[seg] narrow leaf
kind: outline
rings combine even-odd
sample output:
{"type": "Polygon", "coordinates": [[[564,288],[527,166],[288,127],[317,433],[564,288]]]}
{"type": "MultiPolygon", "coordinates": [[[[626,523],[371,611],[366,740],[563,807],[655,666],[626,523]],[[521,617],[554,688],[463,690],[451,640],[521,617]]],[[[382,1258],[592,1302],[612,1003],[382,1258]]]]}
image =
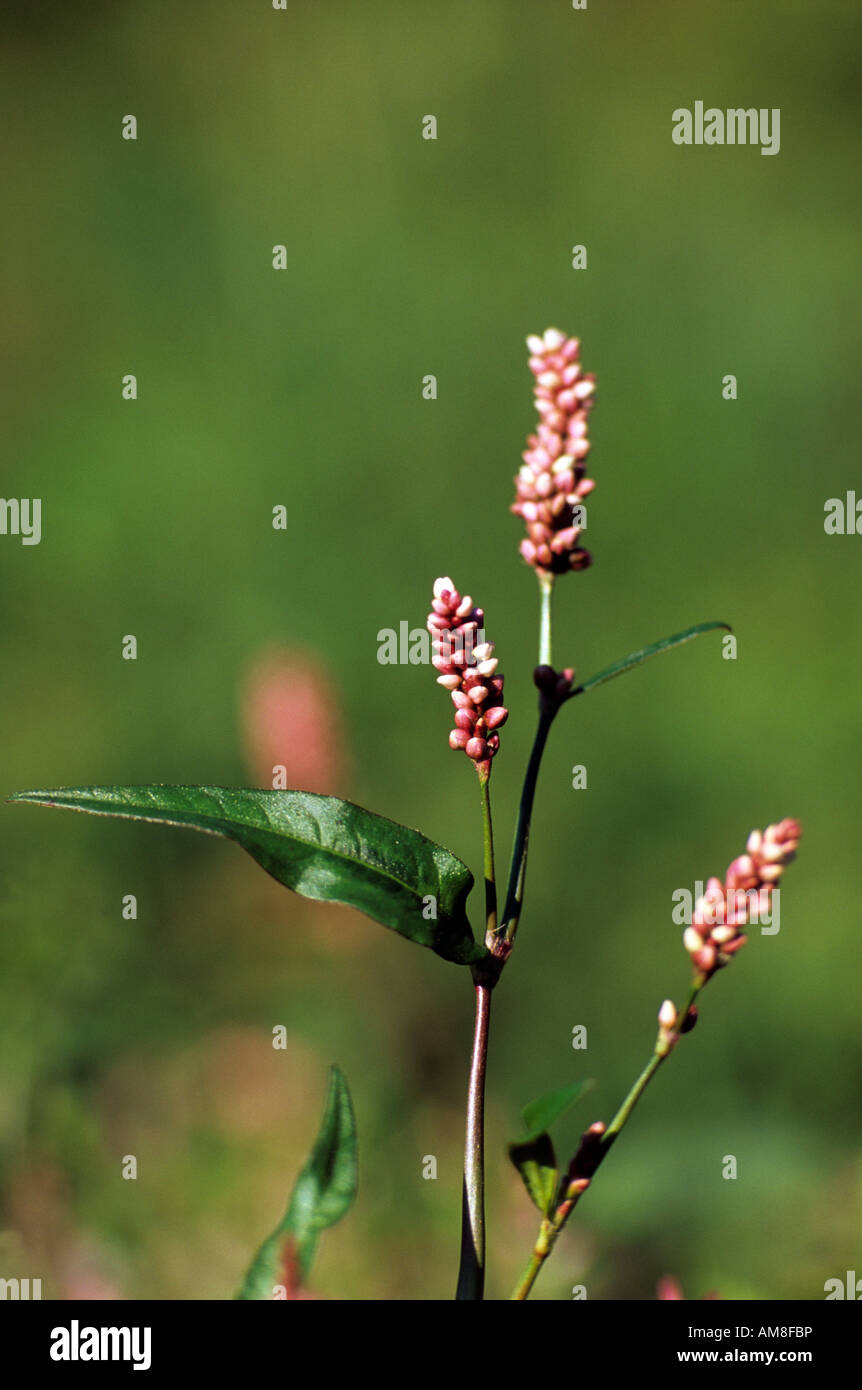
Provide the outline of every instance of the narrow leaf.
{"type": "Polygon", "coordinates": [[[559,1177],[555,1152],[550,1136],[545,1132],[523,1141],[519,1141],[508,1146],[510,1159],[518,1171],[530,1198],[543,1216],[548,1215],[555,1198],[559,1177]]]}
{"type": "Polygon", "coordinates": [[[309,1274],[320,1232],[335,1223],[348,1211],[356,1196],[358,1176],[356,1124],[347,1082],[340,1070],[333,1066],[322,1124],[311,1154],[296,1183],[284,1218],[259,1249],[247,1272],[236,1298],[243,1300],[272,1300],[274,1287],[280,1284],[304,1282],[309,1274]]]}
{"type": "Polygon", "coordinates": [[[338,798],[298,791],[155,785],[132,787],[101,787],[19,792],[9,799],[100,814],[188,827],[234,840],[277,880],[305,898],[348,905],[454,963],[468,964],[481,960],[488,952],[474,941],[464,904],[474,880],[469,868],[447,850],[418,832],[338,798]]]}
{"type": "Polygon", "coordinates": [[[631,653],[575,688],[566,698],[572,698],[604,683],[629,670],[633,669],[652,657],[689,641],[707,632],[715,630],[731,631],[730,625],[722,622],[714,621],[699,624],[673,636],[658,641],[638,651],[631,653]]]}
{"type": "Polygon", "coordinates": [[[591,1089],[594,1083],[590,1078],[548,1092],[527,1105],[522,1112],[522,1119],[525,1127],[527,1139],[537,1138],[543,1131],[549,1130],[553,1124],[574,1102],[591,1089]]]}

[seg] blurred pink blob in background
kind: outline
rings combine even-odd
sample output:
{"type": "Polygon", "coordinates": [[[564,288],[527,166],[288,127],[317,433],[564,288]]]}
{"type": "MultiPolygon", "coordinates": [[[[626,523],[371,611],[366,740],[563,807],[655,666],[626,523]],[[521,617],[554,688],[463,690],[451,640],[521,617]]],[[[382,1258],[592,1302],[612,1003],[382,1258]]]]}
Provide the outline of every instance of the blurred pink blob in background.
{"type": "MultiPolygon", "coordinates": [[[[672,1276],[667,1275],[660,1279],[657,1286],[657,1300],[678,1300],[685,1301],[685,1297],[681,1284],[672,1276]]],[[[715,1290],[703,1295],[703,1301],[720,1300],[720,1296],[715,1290]]]]}
{"type": "Polygon", "coordinates": [[[678,1281],[673,1276],[664,1276],[659,1281],[657,1288],[657,1300],[684,1300],[682,1289],[678,1281]]]}
{"type": "Polygon", "coordinates": [[[253,661],[240,691],[240,720],[246,760],[257,785],[272,788],[280,768],[284,768],[283,781],[275,781],[275,786],[334,794],[343,789],[348,763],[340,700],[328,672],[318,658],[302,651],[274,645],[263,650],[253,661]]]}
{"type": "MultiPolygon", "coordinates": [[[[293,789],[343,796],[347,790],[352,761],[348,750],[340,696],[327,669],[317,656],[301,650],[277,645],[264,648],[252,661],[239,691],[239,713],[243,749],[254,786],[293,789]]],[[[365,950],[377,939],[361,925],[361,920],[337,905],[318,904],[313,912],[313,930],[316,941],[330,951],[365,950]]],[[[296,906],[280,887],[276,896],[284,913],[296,906]]]]}

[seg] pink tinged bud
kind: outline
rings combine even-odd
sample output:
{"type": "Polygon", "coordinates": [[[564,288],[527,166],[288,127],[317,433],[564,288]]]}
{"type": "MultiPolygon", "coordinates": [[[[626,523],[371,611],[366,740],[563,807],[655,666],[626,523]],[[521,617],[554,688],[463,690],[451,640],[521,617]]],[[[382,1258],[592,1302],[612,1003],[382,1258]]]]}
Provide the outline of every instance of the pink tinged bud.
{"type": "Polygon", "coordinates": [[[478,645],[474,648],[473,653],[476,661],[481,661],[490,657],[493,653],[494,648],[493,644],[485,642],[478,645]]]}
{"type": "Polygon", "coordinates": [[[433,587],[433,597],[438,600],[446,593],[450,593],[455,592],[455,587],[450,577],[443,577],[436,580],[433,587]]]}
{"type": "Polygon", "coordinates": [[[772,865],[765,864],[760,868],[759,875],[761,880],[768,883],[773,883],[778,881],[782,877],[784,867],[782,863],[777,863],[772,865]]]}
{"type": "Polygon", "coordinates": [[[566,340],[565,335],[555,328],[548,328],[543,335],[544,348],[551,351],[555,351],[562,347],[566,340]]]}
{"type": "Polygon", "coordinates": [[[734,871],[740,878],[747,878],[752,876],[754,869],[754,863],[750,855],[744,854],[736,858],[730,866],[728,872],[734,871]]]}
{"type": "Polygon", "coordinates": [[[746,847],[749,854],[754,855],[759,854],[763,838],[761,830],[753,830],[748,839],[746,847]]]}
{"type": "Polygon", "coordinates": [[[476,669],[479,674],[484,677],[493,675],[499,664],[498,658],[492,658],[478,663],[476,669]]]}
{"type": "Polygon", "coordinates": [[[670,1030],[675,1027],[677,1020],[677,1011],[673,1001],[668,999],[663,1002],[658,1014],[658,1022],[660,1027],[666,1030],[670,1030]]]}
{"type": "Polygon", "coordinates": [[[480,684],[472,686],[468,692],[469,699],[474,703],[478,705],[484,702],[488,694],[488,690],[486,686],[480,684]]]}
{"type": "Polygon", "coordinates": [[[761,854],[762,858],[768,861],[775,862],[782,861],[786,858],[787,852],[785,845],[781,843],[765,841],[762,847],[761,854]]]}
{"type": "Polygon", "coordinates": [[[472,703],[468,695],[458,688],[452,692],[452,699],[457,708],[470,708],[472,703]]]}
{"type": "Polygon", "coordinates": [[[703,947],[703,938],[694,926],[688,926],[683,934],[683,944],[686,950],[692,955],[703,947]]]}
{"type": "Polygon", "coordinates": [[[705,974],[709,973],[715,968],[717,955],[715,947],[707,943],[697,951],[692,954],[692,960],[694,965],[705,974]]]}
{"type": "Polygon", "coordinates": [[[525,341],[531,353],[536,356],[543,354],[545,350],[545,344],[543,339],[537,335],[529,335],[525,341]]]}
{"type": "Polygon", "coordinates": [[[551,544],[552,550],[556,553],[562,553],[563,551],[571,549],[580,533],[580,528],[576,527],[569,527],[557,532],[551,544]]]}
{"type": "Polygon", "coordinates": [[[455,691],[460,684],[460,677],[455,674],[437,676],[437,683],[449,691],[455,691]]]}
{"type": "Polygon", "coordinates": [[[599,1136],[603,1135],[606,1129],[606,1124],[603,1122],[595,1122],[588,1128],[587,1133],[599,1136]]]}
{"type": "Polygon", "coordinates": [[[458,709],[455,714],[454,719],[456,728],[471,732],[476,722],[476,714],[467,709],[458,709]]]}
{"type": "Polygon", "coordinates": [[[488,710],[485,716],[485,722],[489,730],[491,730],[501,727],[506,721],[508,717],[508,709],[502,706],[496,706],[488,710]]]}
{"type": "Polygon", "coordinates": [[[466,750],[470,741],[468,733],[465,730],[456,728],[451,731],[449,735],[449,746],[454,750],[464,749],[466,750]]]}
{"type": "Polygon", "coordinates": [[[485,758],[487,751],[487,746],[485,740],[481,738],[472,738],[463,746],[468,757],[475,761],[481,761],[485,758]]]}
{"type": "Polygon", "coordinates": [[[737,933],[737,928],[733,925],[717,926],[711,931],[710,938],[713,943],[722,946],[733,940],[737,933]]]}

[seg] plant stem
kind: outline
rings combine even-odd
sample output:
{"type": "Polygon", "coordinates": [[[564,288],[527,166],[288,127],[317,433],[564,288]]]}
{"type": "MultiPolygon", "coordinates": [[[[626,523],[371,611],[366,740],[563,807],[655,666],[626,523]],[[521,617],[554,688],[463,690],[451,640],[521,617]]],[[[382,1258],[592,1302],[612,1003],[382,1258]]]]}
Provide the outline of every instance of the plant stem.
{"type": "Polygon", "coordinates": [[[484,1291],[485,1259],[484,1187],[484,1094],[490,1018],[491,986],[476,982],[476,1015],[467,1104],[467,1116],[462,1204],[462,1228],[460,1264],[456,1300],[482,1300],[484,1291]]]}
{"type": "Polygon", "coordinates": [[[539,579],[541,598],[539,655],[538,664],[550,666],[552,661],[551,611],[554,582],[554,575],[542,575],[539,579]]]}
{"type": "Polygon", "coordinates": [[[548,734],[556,713],[556,706],[549,706],[543,702],[540,709],[539,721],[523,785],[502,927],[505,933],[505,939],[509,944],[514,940],[523,902],[526,874],[531,819],[539,770],[548,734]]]}
{"type": "Polygon", "coordinates": [[[493,829],[489,788],[490,768],[485,772],[480,772],[479,777],[482,805],[483,827],[483,856],[486,906],[486,945],[490,945],[490,940],[496,931],[497,925],[497,898],[495,872],[493,829]]]}
{"type": "Polygon", "coordinates": [[[610,1147],[626,1123],[647,1086],[668,1054],[654,1053],[649,1062],[637,1079],[602,1136],[601,1142],[604,1153],[610,1147]]]}
{"type": "MultiPolygon", "coordinates": [[[[530,1292],[547,1255],[552,1247],[552,1243],[546,1249],[540,1250],[538,1243],[522,1276],[511,1296],[511,1301],[525,1301],[528,1297],[530,1292]]],[[[551,1225],[547,1222],[543,1222],[543,1230],[551,1225]]],[[[542,1231],[540,1231],[540,1240],[541,1242],[542,1231]]]]}
{"type": "MultiPolygon", "coordinates": [[[[511,1300],[526,1300],[544,1263],[551,1251],[571,1212],[586,1189],[570,1183],[565,1193],[564,1199],[551,1217],[543,1219],[531,1258],[519,1282],[511,1296],[511,1300]]],[[[653,1077],[670,1054],[673,1044],[663,1047],[659,1038],[652,1056],[626,1096],[600,1140],[598,1148],[591,1161],[588,1175],[590,1180],[603,1161],[653,1077]]],[[[678,1016],[681,1023],[694,1003],[702,987],[702,981],[693,985],[686,1003],[678,1016]]]]}

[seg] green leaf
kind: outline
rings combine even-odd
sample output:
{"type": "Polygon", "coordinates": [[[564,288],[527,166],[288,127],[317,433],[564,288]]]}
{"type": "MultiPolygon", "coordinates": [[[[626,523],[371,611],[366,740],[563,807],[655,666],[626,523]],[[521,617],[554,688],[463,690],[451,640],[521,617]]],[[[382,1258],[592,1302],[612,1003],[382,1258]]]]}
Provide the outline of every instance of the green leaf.
{"type": "Polygon", "coordinates": [[[526,1106],[521,1114],[528,1139],[536,1138],[544,1131],[549,1130],[554,1122],[577,1100],[591,1089],[594,1083],[590,1078],[548,1092],[526,1106]]]}
{"type": "Polygon", "coordinates": [[[356,1196],[358,1175],[356,1124],[348,1086],[340,1070],[333,1065],[322,1124],[313,1150],[295,1185],[284,1218],[259,1249],[247,1272],[236,1298],[243,1300],[272,1300],[274,1286],[305,1281],[310,1270],[320,1232],[338,1221],[348,1211],[356,1196]]]}
{"type": "Polygon", "coordinates": [[[707,632],[715,630],[731,631],[730,625],[716,621],[698,624],[682,632],[654,643],[638,651],[631,653],[575,688],[566,698],[571,698],[592,689],[641,664],[653,656],[683,644],[707,632]]]}
{"type": "Polygon", "coordinates": [[[536,1136],[508,1145],[509,1157],[520,1175],[530,1198],[543,1216],[547,1216],[553,1204],[557,1189],[559,1177],[555,1152],[550,1136],[545,1132],[536,1136]]]}
{"type": "Polygon", "coordinates": [[[444,848],[411,829],[338,798],[291,790],[252,790],[158,785],[138,787],[92,787],[18,793],[8,799],[120,817],[188,827],[233,839],[278,881],[307,899],[346,904],[456,964],[471,964],[484,958],[488,952],[474,940],[464,905],[474,879],[468,867],[444,848]],[[437,917],[425,917],[432,909],[432,898],[437,917]]]}
{"type": "Polygon", "coordinates": [[[553,1123],[576,1101],[595,1084],[590,1078],[549,1091],[526,1106],[521,1115],[527,1134],[508,1146],[509,1156],[520,1175],[528,1194],[543,1216],[548,1215],[556,1195],[559,1177],[555,1151],[548,1131],[553,1123]]]}

